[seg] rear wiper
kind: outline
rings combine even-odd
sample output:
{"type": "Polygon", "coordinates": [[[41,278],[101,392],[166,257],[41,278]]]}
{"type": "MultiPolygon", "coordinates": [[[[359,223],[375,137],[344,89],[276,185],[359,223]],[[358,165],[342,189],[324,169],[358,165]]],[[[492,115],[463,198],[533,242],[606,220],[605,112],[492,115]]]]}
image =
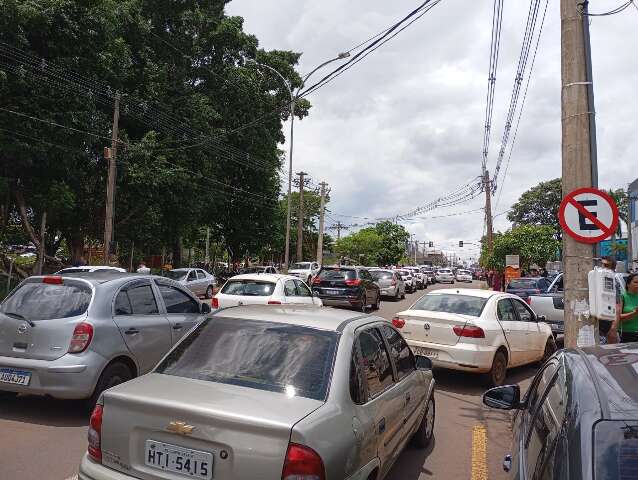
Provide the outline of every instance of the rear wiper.
{"type": "Polygon", "coordinates": [[[37,325],[33,321],[26,318],[22,315],[14,312],[2,312],[3,314],[12,318],[13,318],[27,322],[31,327],[35,327],[37,325]]]}

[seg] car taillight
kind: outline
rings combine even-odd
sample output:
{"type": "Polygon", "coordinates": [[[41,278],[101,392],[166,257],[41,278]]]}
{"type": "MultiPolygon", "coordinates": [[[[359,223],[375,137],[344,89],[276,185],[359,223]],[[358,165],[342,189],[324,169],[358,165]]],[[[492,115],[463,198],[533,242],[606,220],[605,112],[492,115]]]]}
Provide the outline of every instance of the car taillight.
{"type": "Polygon", "coordinates": [[[315,451],[305,446],[291,443],[288,447],[282,473],[282,480],[325,480],[325,471],[322,459],[315,451]]]}
{"type": "Polygon", "coordinates": [[[360,279],[356,279],[352,280],[350,279],[345,280],[345,282],[346,286],[358,286],[361,284],[361,280],[360,279]]]}
{"type": "Polygon", "coordinates": [[[530,296],[528,296],[525,300],[528,305],[532,305],[531,304],[532,301],[530,296]]]}
{"type": "Polygon", "coordinates": [[[102,461],[101,438],[101,433],[103,413],[103,406],[99,404],[95,406],[90,418],[90,427],[88,431],[88,455],[95,461],[101,463],[102,461]]]}
{"type": "Polygon", "coordinates": [[[405,320],[399,317],[395,317],[392,319],[392,323],[396,328],[401,329],[405,324],[405,320]]]}
{"type": "Polygon", "coordinates": [[[60,276],[47,276],[42,279],[42,283],[48,284],[61,285],[63,284],[63,278],[60,276]]]}
{"type": "Polygon", "coordinates": [[[218,309],[219,307],[219,299],[217,297],[213,297],[212,300],[211,305],[212,303],[212,308],[218,309]]]}
{"type": "Polygon", "coordinates": [[[315,276],[312,281],[312,285],[320,285],[321,281],[322,280],[318,277],[320,276],[315,276]]]}
{"type": "Polygon", "coordinates": [[[269,305],[281,305],[282,303],[281,301],[275,300],[270,300],[266,303],[269,305]]]}
{"type": "Polygon", "coordinates": [[[396,286],[397,284],[397,280],[395,279],[393,279],[391,283],[391,286],[396,286]]]}
{"type": "Polygon", "coordinates": [[[68,353],[80,353],[85,351],[89,345],[92,339],[93,335],[93,326],[88,323],[83,322],[76,325],[76,326],[73,332],[72,338],[68,349],[68,353]]]}
{"type": "Polygon", "coordinates": [[[483,330],[479,327],[472,325],[466,325],[464,326],[454,326],[453,330],[456,335],[460,337],[477,338],[485,338],[485,334],[483,330]]]}

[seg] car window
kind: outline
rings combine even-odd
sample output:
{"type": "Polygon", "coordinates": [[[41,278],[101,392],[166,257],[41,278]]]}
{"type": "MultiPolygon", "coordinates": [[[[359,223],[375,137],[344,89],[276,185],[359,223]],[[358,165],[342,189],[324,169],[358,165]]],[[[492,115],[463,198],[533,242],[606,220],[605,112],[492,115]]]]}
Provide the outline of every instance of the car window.
{"type": "Polygon", "coordinates": [[[377,329],[373,328],[369,328],[361,332],[358,337],[358,343],[362,358],[364,374],[367,384],[368,394],[369,398],[373,398],[379,395],[393,384],[392,369],[391,363],[382,338],[377,329]]]}
{"type": "Polygon", "coordinates": [[[514,307],[511,302],[509,298],[499,300],[497,307],[497,311],[498,317],[500,321],[507,321],[509,322],[518,320],[514,307]]]}
{"type": "Polygon", "coordinates": [[[295,280],[295,283],[297,288],[297,292],[298,296],[303,297],[312,297],[312,293],[311,291],[305,283],[299,280],[295,280]]]}
{"type": "Polygon", "coordinates": [[[126,290],[122,290],[117,294],[114,306],[114,315],[132,315],[132,308],[126,290]]]}
{"type": "Polygon", "coordinates": [[[371,275],[374,280],[391,280],[395,277],[393,273],[389,271],[377,270],[378,271],[373,271],[372,270],[371,275]]]}
{"type": "Polygon", "coordinates": [[[168,315],[169,314],[196,313],[196,314],[200,313],[199,304],[187,294],[172,286],[159,283],[158,286],[160,293],[165,304],[168,315]]]}
{"type": "Polygon", "coordinates": [[[322,280],[352,280],[356,279],[356,271],[349,269],[322,269],[319,274],[319,278],[322,280]]]}
{"type": "Polygon", "coordinates": [[[414,357],[408,345],[398,331],[391,327],[383,325],[381,330],[389,345],[391,357],[392,357],[396,367],[398,376],[397,381],[400,381],[416,370],[414,357]]]}
{"type": "Polygon", "coordinates": [[[132,311],[132,314],[137,315],[150,315],[159,313],[156,301],[150,284],[139,284],[126,288],[132,311]]]}
{"type": "Polygon", "coordinates": [[[32,281],[28,280],[13,291],[5,300],[0,307],[0,311],[4,313],[11,313],[33,321],[67,318],[81,315],[86,312],[92,297],[92,290],[86,283],[64,279],[62,284],[43,283],[39,280],[32,281]]]}
{"type": "Polygon", "coordinates": [[[562,292],[564,291],[563,280],[564,277],[562,275],[554,284],[553,289],[552,287],[552,292],[562,292]]]}
{"type": "Polygon", "coordinates": [[[512,279],[509,284],[509,288],[514,289],[533,289],[537,288],[537,283],[536,279],[512,279]]]}
{"type": "Polygon", "coordinates": [[[197,276],[195,271],[190,271],[188,275],[187,281],[193,281],[197,279],[197,276]]]}
{"type": "Polygon", "coordinates": [[[468,315],[478,317],[480,317],[488,298],[477,297],[465,295],[442,293],[431,293],[424,296],[415,303],[410,310],[420,310],[468,315]]]}
{"type": "Polygon", "coordinates": [[[349,385],[351,398],[355,404],[362,404],[366,401],[363,377],[363,366],[361,360],[361,355],[358,346],[353,344],[353,350],[351,359],[349,385]]]}
{"type": "Polygon", "coordinates": [[[248,280],[229,280],[222,288],[221,293],[228,295],[253,296],[271,296],[275,287],[275,283],[271,282],[248,280]]]}
{"type": "Polygon", "coordinates": [[[558,369],[558,365],[556,361],[551,361],[545,365],[542,371],[537,374],[532,383],[526,395],[525,404],[526,407],[525,414],[528,418],[532,417],[538,405],[539,400],[542,399],[542,395],[545,391],[552,380],[554,375],[558,369]]]}
{"type": "Polygon", "coordinates": [[[201,280],[201,279],[205,279],[206,276],[204,272],[200,270],[197,270],[197,278],[201,280]]]}
{"type": "Polygon", "coordinates": [[[517,299],[511,299],[512,303],[514,304],[515,308],[518,313],[519,319],[527,322],[534,321],[534,316],[530,309],[521,301],[517,299]]]}
{"type": "Polygon", "coordinates": [[[298,296],[297,293],[296,286],[293,280],[287,280],[284,285],[284,292],[285,296],[298,296]]]}

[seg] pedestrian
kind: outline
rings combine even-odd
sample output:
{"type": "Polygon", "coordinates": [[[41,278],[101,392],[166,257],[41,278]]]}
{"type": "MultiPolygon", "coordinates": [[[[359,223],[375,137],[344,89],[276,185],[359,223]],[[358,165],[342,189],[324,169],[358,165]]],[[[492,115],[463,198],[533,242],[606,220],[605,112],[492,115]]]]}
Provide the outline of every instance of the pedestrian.
{"type": "Polygon", "coordinates": [[[74,267],[80,267],[85,266],[87,265],[86,261],[83,256],[81,256],[71,265],[74,267]]]}
{"type": "Polygon", "coordinates": [[[614,337],[619,338],[620,342],[625,343],[638,341],[638,274],[631,274],[627,279],[627,289],[625,293],[621,295],[620,304],[616,320],[612,325],[608,337],[610,340],[614,337]]]}
{"type": "Polygon", "coordinates": [[[145,262],[141,261],[139,265],[137,271],[137,273],[141,274],[145,274],[147,275],[151,273],[151,269],[146,266],[145,262]]]}

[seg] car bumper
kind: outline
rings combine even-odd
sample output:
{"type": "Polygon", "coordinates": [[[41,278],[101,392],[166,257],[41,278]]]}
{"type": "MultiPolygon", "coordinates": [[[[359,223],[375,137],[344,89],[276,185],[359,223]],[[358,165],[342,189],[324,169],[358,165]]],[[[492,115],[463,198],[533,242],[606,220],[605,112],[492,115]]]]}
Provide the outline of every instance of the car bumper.
{"type": "Polygon", "coordinates": [[[14,368],[31,372],[31,378],[28,386],[0,383],[0,390],[33,395],[47,395],[62,399],[83,399],[91,396],[95,387],[99,375],[107,362],[105,358],[94,352],[90,351],[80,355],[67,354],[53,361],[39,360],[0,356],[0,367],[14,368]]]}
{"type": "Polygon", "coordinates": [[[398,286],[394,286],[394,287],[381,288],[380,291],[380,295],[383,296],[393,297],[397,295],[398,291],[398,286]]]}
{"type": "Polygon", "coordinates": [[[81,461],[78,477],[78,480],[134,480],[135,477],[130,476],[114,470],[95,462],[85,453],[81,461]]]}
{"type": "Polygon", "coordinates": [[[452,283],[455,281],[454,278],[437,278],[437,282],[440,283],[452,283]]]}
{"type": "Polygon", "coordinates": [[[361,305],[361,300],[357,297],[348,297],[332,298],[320,297],[321,300],[324,306],[350,307],[359,306],[361,305]]]}
{"type": "Polygon", "coordinates": [[[434,366],[438,367],[471,372],[482,373],[488,372],[491,368],[496,348],[491,346],[487,346],[463,343],[458,343],[455,345],[444,345],[426,342],[417,341],[406,339],[412,350],[416,353],[417,349],[423,348],[432,354],[427,356],[431,359],[434,366]]]}

